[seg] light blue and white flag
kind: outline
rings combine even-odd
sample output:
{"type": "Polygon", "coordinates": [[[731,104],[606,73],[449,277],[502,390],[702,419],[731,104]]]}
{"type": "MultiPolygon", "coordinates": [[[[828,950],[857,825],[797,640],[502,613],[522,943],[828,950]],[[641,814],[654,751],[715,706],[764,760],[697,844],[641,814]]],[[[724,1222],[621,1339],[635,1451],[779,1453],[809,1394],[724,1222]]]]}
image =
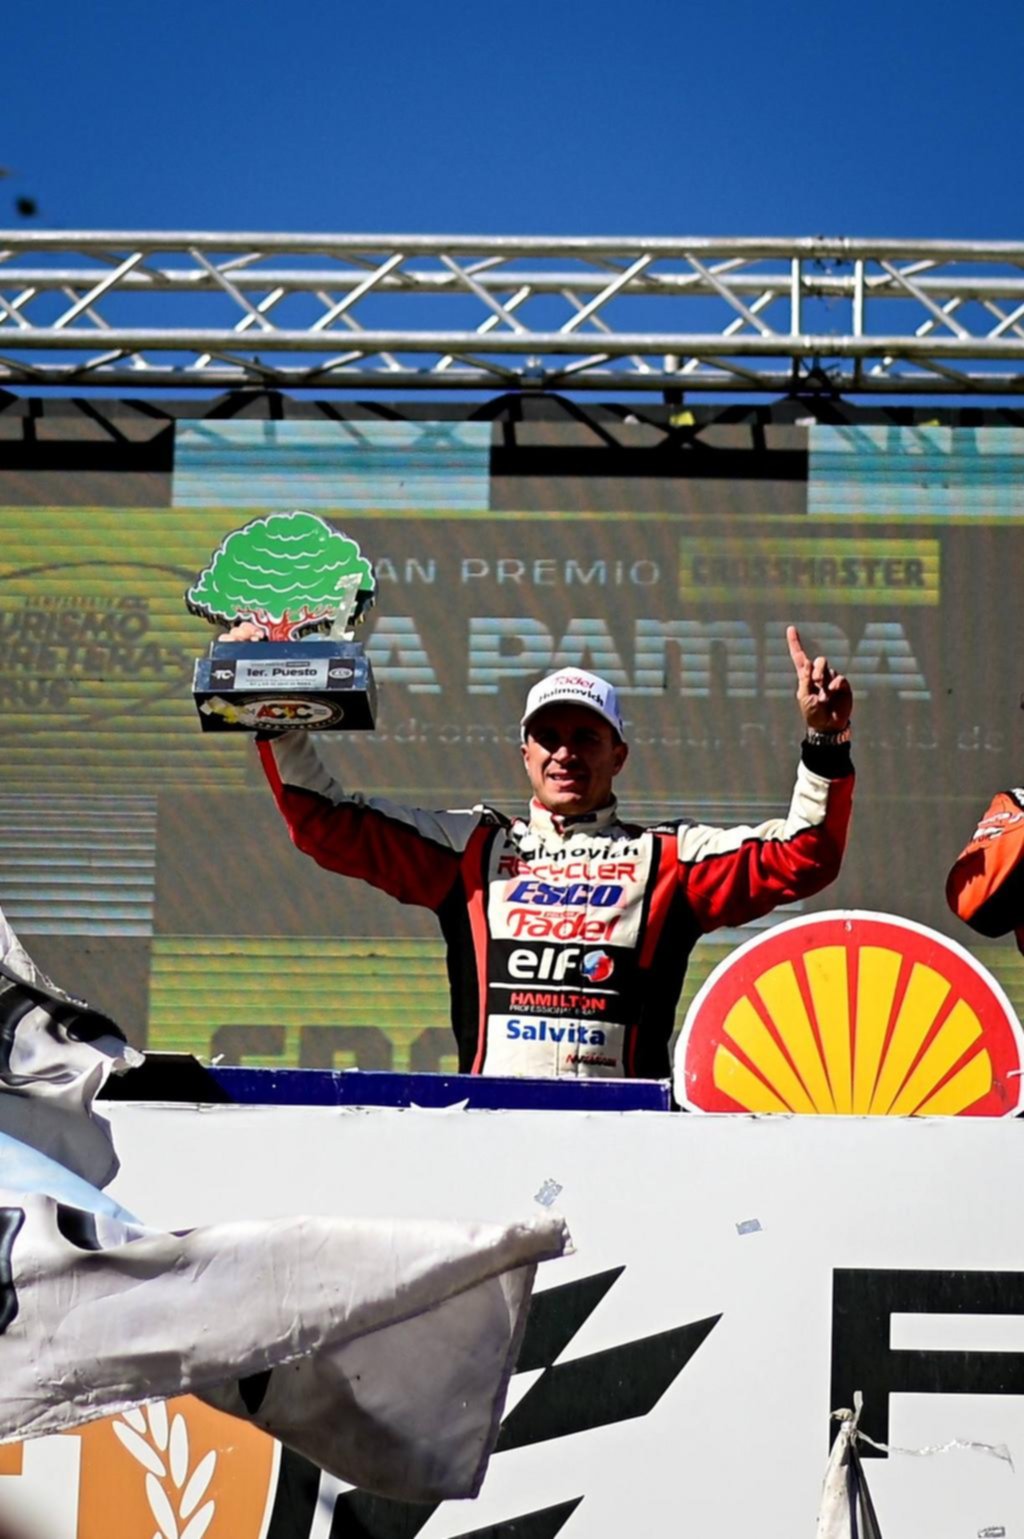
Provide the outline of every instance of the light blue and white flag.
{"type": "Polygon", "coordinates": [[[569,1241],[561,1220],[545,1214],[514,1226],[311,1217],[223,1223],[173,1235],[148,1229],[99,1190],[116,1168],[107,1127],[92,1114],[92,1098],[111,1071],[128,1068],[132,1056],[112,1023],[59,991],[32,968],[5,925],[7,948],[0,966],[0,1442],[58,1432],[156,1400],[190,1392],[274,1435],[342,1480],[384,1495],[423,1502],[476,1494],[495,1444],[539,1261],[562,1255],[569,1241]]]}

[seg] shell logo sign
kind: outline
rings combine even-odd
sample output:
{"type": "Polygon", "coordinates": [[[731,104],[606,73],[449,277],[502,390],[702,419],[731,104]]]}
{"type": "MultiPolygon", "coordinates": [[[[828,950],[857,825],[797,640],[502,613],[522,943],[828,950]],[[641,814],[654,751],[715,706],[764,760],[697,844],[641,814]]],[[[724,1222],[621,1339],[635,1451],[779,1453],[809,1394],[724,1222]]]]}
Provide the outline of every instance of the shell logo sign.
{"type": "Polygon", "coordinates": [[[280,1445],[267,1435],[190,1397],[182,1397],[93,1422],[70,1433],[0,1447],[0,1533],[23,1539],[141,1539],[262,1539],[267,1530],[277,1478],[280,1445]]]}
{"type": "Polygon", "coordinates": [[[810,1114],[1009,1116],[1021,1110],[1024,1033],[1001,987],[964,948],[921,925],[889,915],[854,911],[834,911],[786,922],[740,947],[713,971],[688,1010],[676,1050],[675,1095],[681,1105],[697,1111],[810,1114]]]}

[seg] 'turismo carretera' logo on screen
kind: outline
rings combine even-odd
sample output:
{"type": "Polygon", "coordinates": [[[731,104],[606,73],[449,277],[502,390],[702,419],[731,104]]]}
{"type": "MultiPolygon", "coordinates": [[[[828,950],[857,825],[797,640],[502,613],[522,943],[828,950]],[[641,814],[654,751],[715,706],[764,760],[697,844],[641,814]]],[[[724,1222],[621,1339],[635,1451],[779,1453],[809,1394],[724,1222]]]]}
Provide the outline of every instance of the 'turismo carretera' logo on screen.
{"type": "Polygon", "coordinates": [[[675,1094],[681,1105],[699,1111],[815,1114],[1008,1116],[1021,1109],[1024,1044],[1020,1024],[999,984],[963,948],[921,925],[892,916],[854,911],[834,911],[785,923],[741,947],[714,970],[687,1012],[676,1053],[675,1094]]]}
{"type": "Polygon", "coordinates": [[[18,592],[19,584],[28,584],[31,574],[15,572],[0,576],[0,708],[6,717],[25,715],[34,726],[66,725],[70,718],[95,719],[136,712],[150,701],[180,691],[191,660],[184,621],[166,615],[167,602],[157,587],[168,580],[166,568],[122,565],[108,581],[95,575],[96,563],[41,568],[32,579],[36,592],[18,592]]]}

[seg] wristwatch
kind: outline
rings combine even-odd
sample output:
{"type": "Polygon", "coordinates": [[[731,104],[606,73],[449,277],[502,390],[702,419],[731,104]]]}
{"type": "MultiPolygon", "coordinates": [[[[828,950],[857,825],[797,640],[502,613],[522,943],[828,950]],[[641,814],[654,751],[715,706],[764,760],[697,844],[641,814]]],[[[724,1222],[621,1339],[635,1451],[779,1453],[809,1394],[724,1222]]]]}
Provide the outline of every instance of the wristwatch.
{"type": "Polygon", "coordinates": [[[809,727],[805,731],[805,740],[810,746],[819,747],[830,747],[850,743],[852,736],[852,730],[849,722],[844,728],[835,730],[821,730],[809,727]]]}

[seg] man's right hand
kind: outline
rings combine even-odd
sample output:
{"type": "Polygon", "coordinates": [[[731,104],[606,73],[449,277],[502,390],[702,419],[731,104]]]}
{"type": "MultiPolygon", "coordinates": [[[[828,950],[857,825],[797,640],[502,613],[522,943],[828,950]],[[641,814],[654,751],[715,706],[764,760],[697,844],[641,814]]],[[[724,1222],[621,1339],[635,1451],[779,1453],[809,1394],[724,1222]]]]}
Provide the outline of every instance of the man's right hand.
{"type": "Polygon", "coordinates": [[[845,730],[849,723],[853,706],[852,689],[846,677],[834,672],[825,656],[818,656],[813,661],[807,656],[797,629],[791,625],[786,632],[789,651],[797,676],[797,700],[807,727],[818,731],[837,732],[845,730]]]}
{"type": "Polygon", "coordinates": [[[251,621],[242,621],[233,626],[229,631],[219,634],[219,641],[238,642],[251,642],[265,640],[267,635],[264,629],[251,621]]]}

